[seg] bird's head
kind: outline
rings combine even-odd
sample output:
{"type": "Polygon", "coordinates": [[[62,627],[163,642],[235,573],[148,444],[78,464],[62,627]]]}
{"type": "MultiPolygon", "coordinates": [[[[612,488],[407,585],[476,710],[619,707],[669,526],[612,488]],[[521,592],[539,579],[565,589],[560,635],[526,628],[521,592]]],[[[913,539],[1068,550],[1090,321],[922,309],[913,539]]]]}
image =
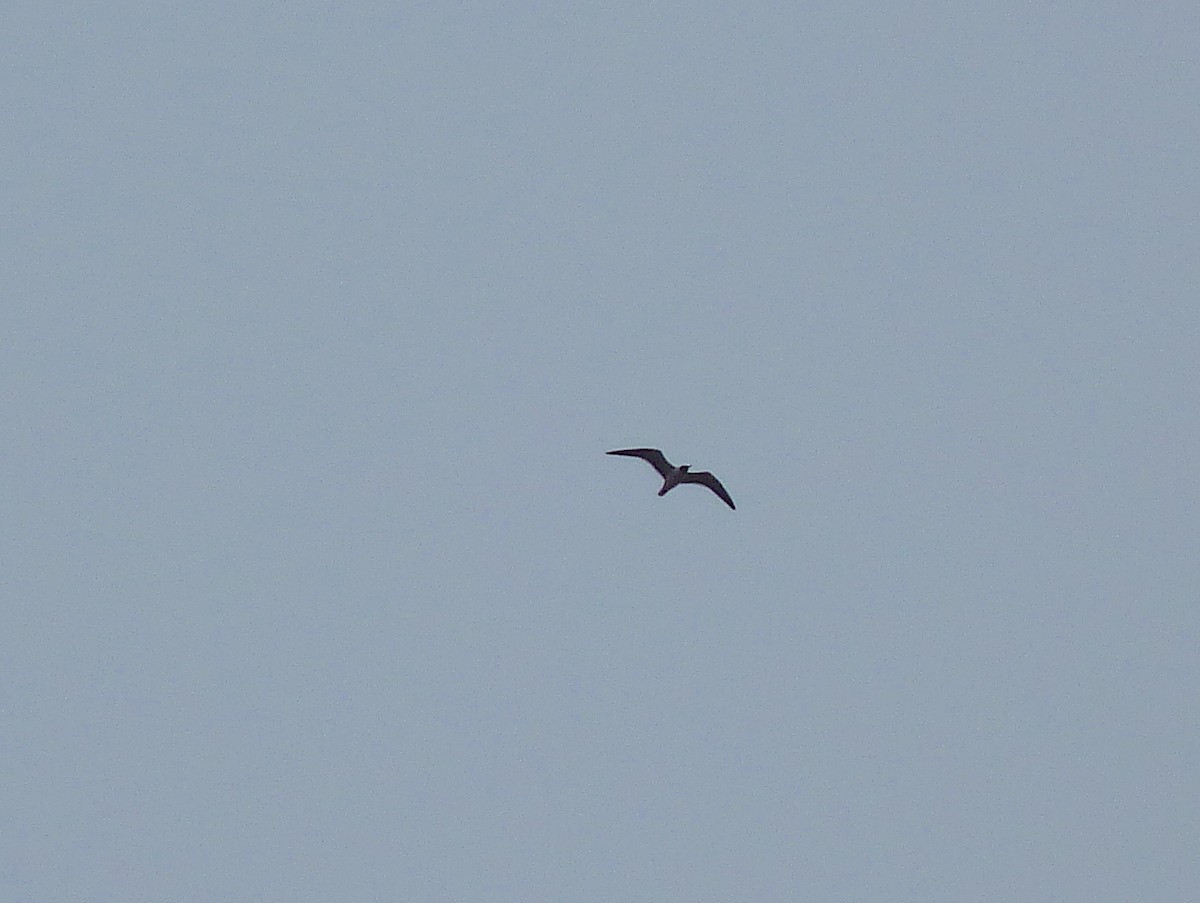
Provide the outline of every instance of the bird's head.
{"type": "Polygon", "coordinates": [[[680,472],[686,473],[689,471],[690,465],[682,465],[678,468],[680,472]]]}

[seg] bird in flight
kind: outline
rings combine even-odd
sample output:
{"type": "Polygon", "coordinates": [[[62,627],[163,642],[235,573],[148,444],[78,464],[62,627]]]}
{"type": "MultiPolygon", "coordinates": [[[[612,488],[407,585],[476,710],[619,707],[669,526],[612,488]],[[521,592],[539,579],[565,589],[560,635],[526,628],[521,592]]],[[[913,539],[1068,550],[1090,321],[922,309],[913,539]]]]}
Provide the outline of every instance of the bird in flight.
{"type": "Polygon", "coordinates": [[[661,497],[681,483],[695,483],[703,485],[711,490],[732,509],[736,510],[734,502],[718,479],[712,473],[705,471],[693,472],[689,470],[690,465],[672,466],[659,449],[645,448],[634,448],[610,451],[606,454],[641,458],[649,463],[664,479],[663,485],[657,494],[661,497]]]}

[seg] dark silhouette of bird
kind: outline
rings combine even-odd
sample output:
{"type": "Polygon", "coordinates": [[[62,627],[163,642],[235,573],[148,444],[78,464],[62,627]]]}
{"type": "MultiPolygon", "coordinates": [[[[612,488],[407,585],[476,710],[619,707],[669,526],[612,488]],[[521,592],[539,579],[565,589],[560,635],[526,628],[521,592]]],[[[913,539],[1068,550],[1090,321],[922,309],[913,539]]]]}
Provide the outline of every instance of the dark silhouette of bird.
{"type": "Polygon", "coordinates": [[[706,471],[690,472],[690,465],[683,465],[676,467],[669,463],[660,450],[651,448],[634,448],[610,451],[606,454],[641,458],[649,463],[664,479],[663,485],[657,494],[661,497],[681,483],[694,483],[706,486],[732,509],[737,510],[734,502],[719,480],[711,473],[706,471]]]}

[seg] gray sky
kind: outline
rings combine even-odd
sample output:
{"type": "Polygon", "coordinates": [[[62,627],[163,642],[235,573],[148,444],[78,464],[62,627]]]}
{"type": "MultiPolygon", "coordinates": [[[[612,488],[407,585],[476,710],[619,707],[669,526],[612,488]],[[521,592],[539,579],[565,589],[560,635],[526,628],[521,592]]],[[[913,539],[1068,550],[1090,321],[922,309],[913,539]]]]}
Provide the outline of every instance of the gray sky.
{"type": "Polygon", "coordinates": [[[1200,887],[1200,584],[1198,511],[1200,16],[1194,3],[528,3],[52,4],[17,0],[2,31],[2,430],[0,900],[827,901],[1180,901],[1200,887]],[[689,486],[660,499],[651,468],[604,451],[645,444],[722,477],[739,510],[689,486]]]}

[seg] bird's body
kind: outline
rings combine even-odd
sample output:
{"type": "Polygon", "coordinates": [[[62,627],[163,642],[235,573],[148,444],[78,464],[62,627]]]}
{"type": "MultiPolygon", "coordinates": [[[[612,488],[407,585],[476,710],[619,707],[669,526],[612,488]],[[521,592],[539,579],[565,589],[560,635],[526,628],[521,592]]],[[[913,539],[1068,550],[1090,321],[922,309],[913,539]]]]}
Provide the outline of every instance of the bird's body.
{"type": "Polygon", "coordinates": [[[711,490],[732,509],[737,510],[733,501],[718,479],[711,473],[706,471],[690,472],[690,465],[672,466],[659,449],[643,448],[635,448],[610,451],[606,454],[641,458],[651,464],[663,479],[663,484],[658,493],[660,497],[682,483],[695,483],[703,485],[711,490]]]}

